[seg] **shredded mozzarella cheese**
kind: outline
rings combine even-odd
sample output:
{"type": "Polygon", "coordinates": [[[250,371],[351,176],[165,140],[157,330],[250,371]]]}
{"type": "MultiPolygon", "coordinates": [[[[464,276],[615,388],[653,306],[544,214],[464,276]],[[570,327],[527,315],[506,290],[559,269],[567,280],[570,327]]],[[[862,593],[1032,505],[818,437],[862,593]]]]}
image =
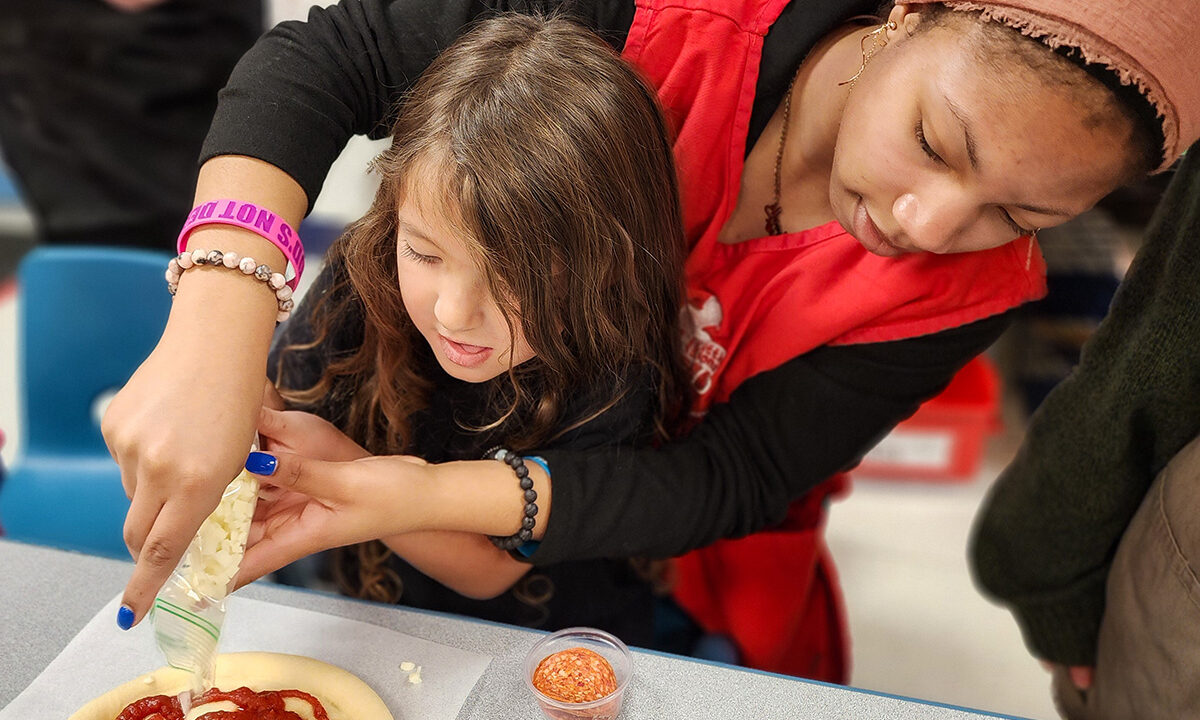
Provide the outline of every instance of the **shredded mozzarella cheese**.
{"type": "Polygon", "coordinates": [[[217,507],[204,522],[190,546],[184,563],[180,569],[193,591],[209,598],[220,599],[225,597],[240,565],[257,501],[259,479],[244,470],[230,484],[217,507]]]}

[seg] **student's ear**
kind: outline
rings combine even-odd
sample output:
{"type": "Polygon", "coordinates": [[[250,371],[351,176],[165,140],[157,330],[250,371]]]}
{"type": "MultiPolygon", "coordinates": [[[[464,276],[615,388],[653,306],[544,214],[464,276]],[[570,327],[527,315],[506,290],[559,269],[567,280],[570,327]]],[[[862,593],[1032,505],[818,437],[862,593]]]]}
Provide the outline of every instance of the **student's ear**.
{"type": "Polygon", "coordinates": [[[887,40],[891,41],[911,35],[921,21],[923,16],[912,4],[898,3],[892,9],[887,18],[887,22],[895,24],[897,30],[887,30],[887,40]]]}

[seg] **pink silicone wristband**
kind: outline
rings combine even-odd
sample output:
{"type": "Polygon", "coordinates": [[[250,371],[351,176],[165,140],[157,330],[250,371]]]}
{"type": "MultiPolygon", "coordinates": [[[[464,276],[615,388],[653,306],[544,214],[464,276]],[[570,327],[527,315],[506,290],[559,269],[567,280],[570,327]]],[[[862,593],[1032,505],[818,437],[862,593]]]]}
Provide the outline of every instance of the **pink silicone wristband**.
{"type": "Polygon", "coordinates": [[[185,251],[187,238],[196,227],[209,224],[228,224],[240,227],[254,232],[270,242],[282,251],[288,263],[284,274],[288,285],[295,290],[304,268],[304,250],[299,236],[292,227],[272,212],[249,202],[232,199],[219,199],[202,203],[191,210],[178,238],[177,247],[179,253],[185,251]]]}

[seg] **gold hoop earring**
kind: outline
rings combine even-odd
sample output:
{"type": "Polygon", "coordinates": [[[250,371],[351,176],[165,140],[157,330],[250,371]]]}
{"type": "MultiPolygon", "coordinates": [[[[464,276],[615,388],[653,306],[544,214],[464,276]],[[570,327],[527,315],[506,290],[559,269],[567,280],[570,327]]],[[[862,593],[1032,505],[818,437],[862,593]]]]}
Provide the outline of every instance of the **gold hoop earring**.
{"type": "Polygon", "coordinates": [[[885,32],[897,30],[897,22],[889,20],[874,29],[862,38],[860,45],[862,53],[862,63],[855,75],[848,80],[838,83],[838,87],[848,85],[853,86],[865,69],[868,61],[880,48],[889,44],[885,32]],[[870,48],[867,47],[867,40],[871,41],[870,48]]]}

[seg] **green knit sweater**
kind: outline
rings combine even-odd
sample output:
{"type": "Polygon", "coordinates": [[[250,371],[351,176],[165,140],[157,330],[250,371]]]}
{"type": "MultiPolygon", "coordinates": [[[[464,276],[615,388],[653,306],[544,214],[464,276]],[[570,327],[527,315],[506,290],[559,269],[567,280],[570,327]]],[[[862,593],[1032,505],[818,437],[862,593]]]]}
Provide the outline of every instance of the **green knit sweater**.
{"type": "Polygon", "coordinates": [[[1196,144],[1177,171],[1151,223],[1145,242],[1098,330],[1085,348],[1076,370],[1049,395],[1033,417],[1020,452],[996,482],[977,519],[971,549],[973,568],[982,587],[1011,608],[1034,655],[1065,665],[1094,665],[1099,624],[1104,610],[1106,579],[1118,542],[1156,475],[1181,448],[1200,433],[1200,143],[1196,144]]]}

